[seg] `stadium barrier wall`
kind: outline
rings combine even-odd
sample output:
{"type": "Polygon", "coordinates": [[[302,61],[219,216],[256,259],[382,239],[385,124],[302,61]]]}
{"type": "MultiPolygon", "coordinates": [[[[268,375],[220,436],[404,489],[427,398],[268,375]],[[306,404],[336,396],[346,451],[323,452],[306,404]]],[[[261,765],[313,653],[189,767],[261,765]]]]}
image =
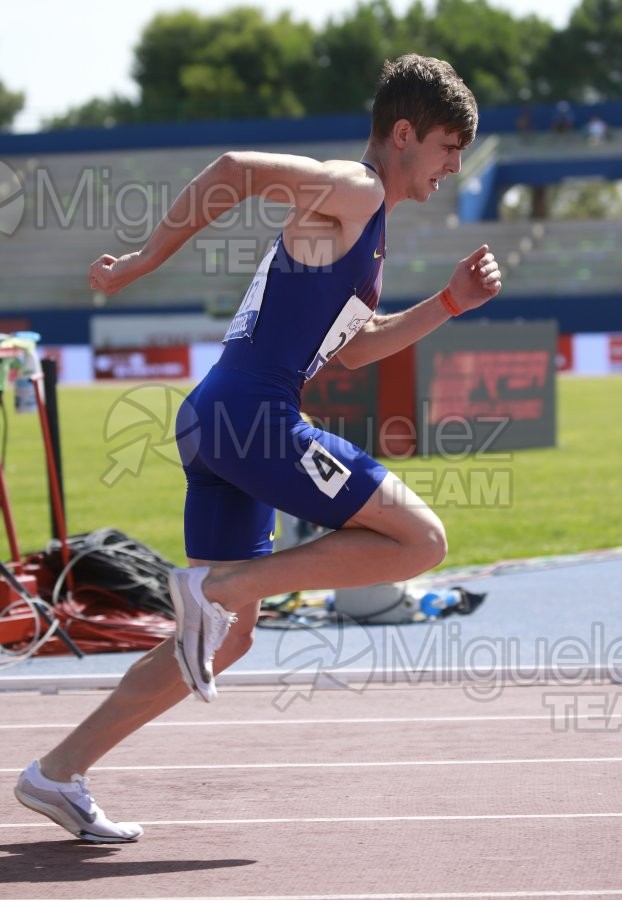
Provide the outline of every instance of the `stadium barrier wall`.
{"type": "MultiPolygon", "coordinates": [[[[140,380],[154,378],[175,378],[196,381],[203,377],[220,353],[221,345],[216,341],[175,348],[170,358],[167,354],[167,348],[138,346],[127,348],[114,348],[114,353],[94,350],[90,345],[58,345],[44,344],[41,349],[42,355],[58,360],[59,382],[63,384],[87,384],[103,378],[140,380]],[[176,373],[172,367],[182,365],[176,373]],[[124,366],[127,374],[121,374],[124,366]]],[[[556,365],[557,371],[587,376],[622,374],[622,332],[592,334],[558,335],[556,365]]],[[[378,371],[379,411],[384,418],[402,414],[404,404],[412,407],[411,399],[414,386],[403,378],[405,361],[411,358],[412,348],[407,349],[382,362],[378,371]]]]}

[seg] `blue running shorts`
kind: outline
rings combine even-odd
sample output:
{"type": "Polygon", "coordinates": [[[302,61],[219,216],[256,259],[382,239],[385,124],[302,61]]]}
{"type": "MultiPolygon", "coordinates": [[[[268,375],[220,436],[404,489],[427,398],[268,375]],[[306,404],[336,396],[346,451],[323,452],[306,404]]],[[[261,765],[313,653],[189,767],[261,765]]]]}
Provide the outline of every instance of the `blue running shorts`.
{"type": "Polygon", "coordinates": [[[249,373],[216,365],[182,403],[177,418],[176,437],[187,481],[184,521],[186,552],[190,558],[220,561],[246,559],[271,553],[275,525],[275,508],[317,525],[337,529],[359,511],[385,477],[387,469],[362,450],[342,438],[306,423],[300,416],[298,394],[287,381],[266,380],[249,373]]]}

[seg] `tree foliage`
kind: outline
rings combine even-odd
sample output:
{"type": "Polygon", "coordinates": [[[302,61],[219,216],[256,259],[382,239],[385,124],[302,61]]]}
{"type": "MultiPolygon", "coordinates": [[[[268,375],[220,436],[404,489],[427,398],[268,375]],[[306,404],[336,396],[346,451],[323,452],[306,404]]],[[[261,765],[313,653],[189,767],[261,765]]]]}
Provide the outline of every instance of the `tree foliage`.
{"type": "Polygon", "coordinates": [[[437,13],[433,21],[434,42],[470,86],[481,105],[499,105],[514,102],[528,91],[531,98],[537,93],[532,86],[531,68],[548,42],[553,31],[549,24],[533,16],[517,20],[508,12],[492,7],[484,0],[438,0],[437,13]]]}
{"type": "Polygon", "coordinates": [[[305,68],[313,68],[314,32],[310,25],[293,23],[288,13],[269,23],[259,10],[251,7],[240,7],[222,15],[205,18],[190,12],[158,15],[145,30],[136,52],[135,78],[141,91],[140,110],[144,121],[170,121],[251,116],[293,116],[305,114],[306,110],[298,96],[299,82],[304,82],[305,68]]]}
{"type": "Polygon", "coordinates": [[[379,72],[385,58],[392,56],[393,42],[396,33],[397,21],[387,0],[371,0],[371,2],[359,4],[354,11],[339,22],[329,21],[317,39],[318,62],[312,81],[313,92],[307,101],[308,109],[315,113],[351,112],[365,110],[371,102],[379,72]]]}
{"type": "Polygon", "coordinates": [[[70,108],[66,113],[44,120],[44,127],[51,130],[69,129],[81,127],[112,127],[117,125],[134,123],[140,120],[138,105],[127,99],[115,95],[108,100],[99,98],[95,98],[80,106],[70,108]]]}
{"type": "Polygon", "coordinates": [[[603,99],[618,99],[622,94],[622,0],[582,0],[581,4],[574,10],[568,26],[565,30],[552,34],[546,52],[538,62],[540,77],[547,82],[552,94],[581,102],[592,102],[603,99]]]}
{"type": "Polygon", "coordinates": [[[0,80],[0,129],[6,128],[12,124],[14,118],[21,110],[24,106],[25,100],[25,96],[22,92],[10,91],[0,80]]]}
{"type": "MultiPolygon", "coordinates": [[[[287,12],[270,21],[258,8],[243,5],[220,15],[204,16],[187,10],[156,15],[143,31],[135,51],[133,74],[140,93],[136,103],[123,98],[95,99],[46,123],[50,128],[218,118],[298,116],[321,113],[360,112],[369,108],[383,59],[412,51],[449,60],[474,92],[480,105],[498,105],[563,97],[579,101],[616,98],[622,95],[622,0],[580,0],[566,29],[557,30],[537,16],[519,17],[490,5],[488,0],[437,0],[434,7],[415,0],[401,17],[396,15],[389,0],[362,0],[353,10],[316,30],[306,22],[296,22],[287,12]]],[[[0,126],[3,93],[0,89],[0,126]]]]}

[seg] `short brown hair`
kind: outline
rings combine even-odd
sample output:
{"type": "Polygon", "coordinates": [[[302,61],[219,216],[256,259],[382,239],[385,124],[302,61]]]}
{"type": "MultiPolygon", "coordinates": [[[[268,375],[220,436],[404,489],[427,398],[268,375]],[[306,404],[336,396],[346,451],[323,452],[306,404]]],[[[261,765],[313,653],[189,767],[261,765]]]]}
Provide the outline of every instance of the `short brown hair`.
{"type": "Polygon", "coordinates": [[[397,59],[385,61],[378,83],[372,110],[372,137],[383,140],[388,137],[395,122],[404,118],[412,124],[418,140],[422,141],[433,128],[442,127],[449,133],[456,132],[460,134],[463,146],[470,144],[475,137],[478,121],[477,104],[472,93],[448,62],[415,54],[408,54],[397,59]]]}

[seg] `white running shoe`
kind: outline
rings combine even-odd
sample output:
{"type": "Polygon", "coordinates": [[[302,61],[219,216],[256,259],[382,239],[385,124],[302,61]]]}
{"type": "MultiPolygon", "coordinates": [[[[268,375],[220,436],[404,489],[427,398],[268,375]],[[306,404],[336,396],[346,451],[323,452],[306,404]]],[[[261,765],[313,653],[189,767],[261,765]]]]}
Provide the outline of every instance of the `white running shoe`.
{"type": "Polygon", "coordinates": [[[96,843],[120,843],[136,841],[144,832],[138,823],[122,822],[116,823],[109,820],[90,794],[87,788],[88,779],[75,773],[69,782],[60,782],[49,779],[42,774],[38,760],[33,760],[20,775],[14,791],[16,798],[25,806],[46,816],[81,840],[96,843]]]}
{"type": "Polygon", "coordinates": [[[209,567],[192,567],[183,569],[173,569],[169,574],[169,586],[177,618],[175,653],[184,680],[198,698],[208,702],[218,699],[212,665],[213,656],[222,644],[232,623],[238,619],[234,614],[230,613],[219,604],[206,599],[202,591],[202,583],[209,571],[209,567]]]}

